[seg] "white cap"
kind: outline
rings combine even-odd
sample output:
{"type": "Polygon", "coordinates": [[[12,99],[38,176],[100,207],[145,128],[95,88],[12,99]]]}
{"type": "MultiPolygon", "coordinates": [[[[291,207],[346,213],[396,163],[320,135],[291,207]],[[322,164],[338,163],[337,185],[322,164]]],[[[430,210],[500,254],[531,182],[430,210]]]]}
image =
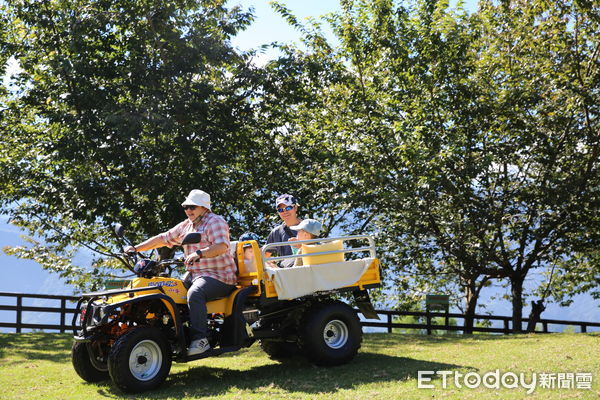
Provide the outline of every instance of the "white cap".
{"type": "Polygon", "coordinates": [[[202,190],[194,189],[189,194],[185,200],[182,204],[182,206],[190,205],[201,206],[206,208],[210,210],[211,206],[210,195],[202,190]]]}
{"type": "Polygon", "coordinates": [[[322,224],[318,221],[314,219],[303,219],[299,224],[294,226],[290,226],[290,228],[297,231],[299,230],[303,230],[310,233],[315,236],[317,236],[321,233],[322,229],[322,224]]]}
{"type": "Polygon", "coordinates": [[[295,197],[289,194],[283,194],[279,196],[278,196],[275,202],[275,207],[277,207],[281,204],[288,206],[297,204],[297,201],[295,197]]]}

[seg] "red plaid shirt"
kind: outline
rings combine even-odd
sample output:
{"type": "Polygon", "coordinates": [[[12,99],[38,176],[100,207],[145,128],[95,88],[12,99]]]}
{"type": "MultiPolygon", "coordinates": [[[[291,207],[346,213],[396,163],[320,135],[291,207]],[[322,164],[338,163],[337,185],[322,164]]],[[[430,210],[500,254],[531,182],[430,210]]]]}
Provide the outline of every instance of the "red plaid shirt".
{"type": "MultiPolygon", "coordinates": [[[[184,245],[184,252],[186,256],[198,250],[214,244],[225,243],[229,248],[230,244],[229,227],[223,218],[209,211],[195,226],[188,218],[166,232],[159,235],[169,247],[180,244],[187,233],[196,232],[201,233],[201,243],[184,245]]],[[[237,283],[236,270],[236,266],[230,251],[226,252],[216,257],[210,258],[201,258],[190,266],[185,267],[191,272],[193,280],[199,276],[204,276],[216,279],[224,283],[233,285],[237,283]]]]}

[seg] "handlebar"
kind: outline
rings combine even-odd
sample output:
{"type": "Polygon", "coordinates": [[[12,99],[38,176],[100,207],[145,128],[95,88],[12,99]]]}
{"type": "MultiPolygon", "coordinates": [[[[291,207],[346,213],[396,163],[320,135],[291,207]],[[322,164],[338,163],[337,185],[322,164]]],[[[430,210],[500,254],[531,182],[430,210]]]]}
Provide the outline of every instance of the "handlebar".
{"type": "Polygon", "coordinates": [[[179,258],[175,259],[168,259],[162,260],[158,262],[158,265],[168,264],[179,265],[184,265],[184,259],[182,258],[179,258]]]}
{"type": "MultiPolygon", "coordinates": [[[[184,262],[184,258],[182,257],[178,257],[180,258],[166,259],[158,261],[159,266],[160,265],[165,264],[183,264],[184,262]]],[[[124,253],[120,253],[120,255],[125,257],[126,258],[132,258],[136,261],[138,257],[146,258],[142,253],[136,252],[122,252],[124,253]]]]}
{"type": "MultiPolygon", "coordinates": [[[[126,266],[135,274],[140,276],[138,271],[137,273],[134,267],[139,260],[148,258],[144,254],[137,252],[123,252],[119,254],[119,257],[126,266]]],[[[168,275],[170,276],[174,268],[175,267],[184,265],[184,258],[179,258],[167,259],[156,261],[156,266],[162,271],[168,271],[168,275]]]]}
{"type": "MultiPolygon", "coordinates": [[[[185,264],[184,258],[176,258],[160,260],[153,260],[149,257],[137,251],[137,250],[132,242],[124,236],[124,227],[120,224],[115,224],[114,231],[121,245],[126,244],[130,246],[122,247],[122,252],[118,253],[112,253],[111,255],[117,259],[128,269],[136,275],[141,276],[141,270],[148,270],[147,266],[145,262],[141,264],[138,272],[136,272],[136,265],[141,261],[147,260],[152,262],[152,264],[149,268],[162,274],[166,269],[170,275],[176,266],[181,266],[185,264]],[[125,252],[125,248],[133,250],[125,252]]],[[[196,233],[190,233],[185,236],[181,244],[199,243],[201,238],[200,234],[195,232],[196,233]]]]}

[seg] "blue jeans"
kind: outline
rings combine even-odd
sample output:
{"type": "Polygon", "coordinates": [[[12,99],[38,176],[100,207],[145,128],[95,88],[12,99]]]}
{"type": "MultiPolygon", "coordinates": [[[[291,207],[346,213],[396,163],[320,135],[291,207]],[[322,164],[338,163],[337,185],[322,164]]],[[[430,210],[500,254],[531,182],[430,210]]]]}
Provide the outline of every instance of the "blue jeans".
{"type": "Polygon", "coordinates": [[[226,284],[216,279],[208,277],[198,277],[193,282],[187,293],[188,304],[191,327],[191,339],[194,340],[205,338],[207,337],[207,311],[206,302],[226,296],[234,290],[236,286],[232,285],[226,284]]]}

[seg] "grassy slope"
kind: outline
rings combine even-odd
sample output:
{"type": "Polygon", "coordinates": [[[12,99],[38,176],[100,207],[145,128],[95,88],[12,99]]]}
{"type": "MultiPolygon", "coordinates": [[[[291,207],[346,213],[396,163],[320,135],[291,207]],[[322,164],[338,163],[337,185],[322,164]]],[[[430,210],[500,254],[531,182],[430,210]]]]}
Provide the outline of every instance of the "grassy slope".
{"type": "Polygon", "coordinates": [[[256,345],[244,351],[188,364],[174,364],[167,382],[157,390],[139,395],[125,395],[109,383],[89,384],[84,382],[75,374],[70,362],[71,339],[67,334],[0,334],[0,386],[2,399],[104,399],[108,398],[165,399],[199,398],[234,399],[484,399],[600,399],[600,334],[567,334],[500,336],[476,335],[470,338],[438,336],[419,336],[396,334],[366,334],[361,352],[351,364],[334,368],[316,368],[299,359],[284,365],[269,360],[256,345]],[[417,389],[417,370],[450,370],[463,372],[476,371],[482,374],[496,369],[505,372],[525,373],[528,382],[533,372],[592,372],[594,381],[591,390],[561,389],[538,389],[528,396],[525,389],[456,388],[453,383],[442,389],[440,380],[432,381],[436,389],[417,389]]]}

